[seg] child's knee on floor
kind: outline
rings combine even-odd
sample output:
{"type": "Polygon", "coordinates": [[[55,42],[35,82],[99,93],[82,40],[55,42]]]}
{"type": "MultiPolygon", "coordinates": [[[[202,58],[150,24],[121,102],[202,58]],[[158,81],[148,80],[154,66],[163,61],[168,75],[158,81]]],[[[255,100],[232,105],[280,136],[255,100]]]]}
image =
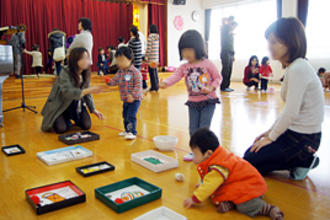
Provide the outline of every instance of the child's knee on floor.
{"type": "Polygon", "coordinates": [[[243,214],[247,215],[251,217],[256,217],[259,212],[260,212],[263,207],[265,203],[265,201],[260,197],[259,197],[240,204],[237,204],[236,207],[237,211],[243,214]]]}

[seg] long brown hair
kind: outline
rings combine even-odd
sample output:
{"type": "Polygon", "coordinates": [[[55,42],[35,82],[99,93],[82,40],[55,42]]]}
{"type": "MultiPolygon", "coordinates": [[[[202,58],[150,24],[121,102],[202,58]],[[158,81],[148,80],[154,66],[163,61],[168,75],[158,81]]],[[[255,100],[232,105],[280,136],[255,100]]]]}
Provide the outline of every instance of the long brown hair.
{"type": "Polygon", "coordinates": [[[292,63],[295,59],[300,58],[306,58],[307,45],[305,32],[303,24],[296,18],[290,17],[292,18],[281,18],[269,26],[265,33],[266,40],[268,39],[270,34],[274,34],[281,42],[287,46],[288,50],[288,64],[292,63]]]}
{"type": "Polygon", "coordinates": [[[82,71],[81,76],[82,74],[83,81],[81,85],[80,83],[80,79],[78,73],[79,70],[78,63],[79,60],[82,59],[83,55],[86,51],[87,54],[89,54],[87,50],[88,49],[82,48],[73,48],[70,53],[68,65],[70,72],[71,76],[74,78],[76,85],[74,86],[82,88],[88,88],[90,81],[91,73],[90,68],[87,69],[82,71]]]}

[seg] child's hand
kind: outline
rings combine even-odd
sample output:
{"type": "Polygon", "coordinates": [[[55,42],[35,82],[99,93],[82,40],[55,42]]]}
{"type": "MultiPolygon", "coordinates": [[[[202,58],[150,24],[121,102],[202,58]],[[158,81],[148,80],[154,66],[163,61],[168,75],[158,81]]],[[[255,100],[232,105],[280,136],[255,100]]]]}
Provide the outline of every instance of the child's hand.
{"type": "Polygon", "coordinates": [[[162,89],[166,89],[168,86],[162,79],[160,83],[159,82],[159,87],[162,89]]]}
{"type": "Polygon", "coordinates": [[[192,198],[189,198],[185,200],[184,203],[184,207],[187,208],[192,208],[190,207],[194,205],[194,200],[193,202],[192,198]]]}
{"type": "Polygon", "coordinates": [[[105,75],[104,79],[107,85],[110,81],[110,78],[106,76],[105,75]]]}
{"type": "Polygon", "coordinates": [[[128,94],[126,102],[127,101],[129,103],[133,103],[135,101],[134,97],[130,94],[128,94]]]}
{"type": "Polygon", "coordinates": [[[208,86],[203,88],[202,88],[201,92],[205,94],[207,94],[211,93],[214,89],[214,87],[212,86],[208,86]]]}

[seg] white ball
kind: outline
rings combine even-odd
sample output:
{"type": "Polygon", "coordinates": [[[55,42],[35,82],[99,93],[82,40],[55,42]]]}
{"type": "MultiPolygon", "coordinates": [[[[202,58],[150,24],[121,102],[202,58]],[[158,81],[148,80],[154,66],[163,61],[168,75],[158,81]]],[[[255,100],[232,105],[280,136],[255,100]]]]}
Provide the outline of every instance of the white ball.
{"type": "Polygon", "coordinates": [[[176,173],[175,176],[176,181],[181,182],[185,181],[184,180],[184,174],[180,173],[176,173]]]}

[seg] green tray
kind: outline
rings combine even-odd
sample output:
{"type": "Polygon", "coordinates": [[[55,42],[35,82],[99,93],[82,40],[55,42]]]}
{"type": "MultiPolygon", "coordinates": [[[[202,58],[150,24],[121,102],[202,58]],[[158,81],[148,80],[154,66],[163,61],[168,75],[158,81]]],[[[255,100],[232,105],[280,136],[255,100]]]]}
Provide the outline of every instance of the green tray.
{"type": "Polygon", "coordinates": [[[104,203],[118,213],[121,213],[134,208],[155,200],[159,199],[160,198],[162,193],[162,189],[147,182],[139,178],[135,177],[128,179],[115,183],[98,188],[95,189],[95,197],[104,203]],[[117,203],[112,200],[105,195],[113,192],[135,185],[139,187],[148,192],[148,194],[142,196],[125,202],[120,204],[117,203]]]}

